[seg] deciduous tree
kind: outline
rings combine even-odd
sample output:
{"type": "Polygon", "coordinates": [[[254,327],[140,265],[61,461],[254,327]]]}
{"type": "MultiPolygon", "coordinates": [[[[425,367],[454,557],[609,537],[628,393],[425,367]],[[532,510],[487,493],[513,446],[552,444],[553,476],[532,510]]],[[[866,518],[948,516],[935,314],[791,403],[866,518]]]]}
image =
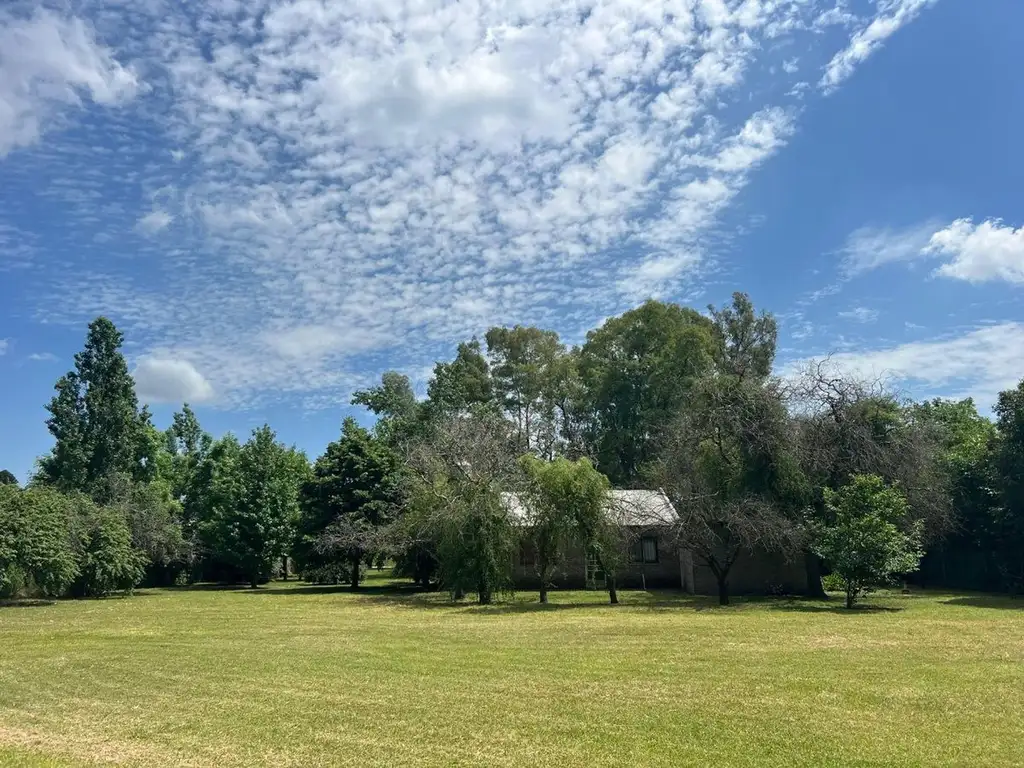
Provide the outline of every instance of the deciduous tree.
{"type": "Polygon", "coordinates": [[[495,398],[514,427],[515,441],[522,452],[535,452],[548,458],[552,456],[558,433],[555,411],[557,377],[561,371],[559,364],[566,352],[555,332],[518,325],[512,328],[498,327],[490,329],[485,336],[490,365],[490,372],[495,398]]]}
{"type": "Polygon", "coordinates": [[[922,556],[921,540],[923,521],[909,521],[906,499],[898,489],[887,485],[882,478],[874,475],[857,475],[846,485],[837,490],[825,489],[825,502],[830,518],[827,522],[813,521],[813,547],[831,566],[833,571],[843,582],[846,595],[846,608],[852,608],[856,599],[865,591],[888,582],[895,576],[916,570],[922,556]]]}
{"type": "Polygon", "coordinates": [[[739,558],[757,550],[792,556],[800,549],[802,535],[798,520],[807,495],[806,482],[796,460],[788,416],[775,384],[732,375],[709,375],[694,387],[692,400],[663,431],[659,444],[659,457],[649,473],[652,482],[665,490],[677,510],[676,532],[679,545],[691,550],[711,571],[717,580],[720,604],[729,604],[728,575],[739,558]]]}
{"type": "Polygon", "coordinates": [[[586,391],[591,420],[589,435],[599,469],[618,485],[627,487],[639,483],[642,467],[654,457],[654,441],[668,420],[673,418],[684,404],[693,382],[711,368],[715,350],[712,322],[691,309],[649,300],[639,307],[607,321],[599,328],[589,333],[580,353],[580,371],[586,391]]]}
{"type": "Polygon", "coordinates": [[[998,435],[994,459],[994,470],[997,500],[992,513],[992,534],[991,541],[995,558],[1006,588],[1015,592],[1024,592],[1024,380],[1017,387],[1000,393],[996,407],[998,435]]]}
{"type": "MultiPolygon", "coordinates": [[[[599,557],[608,542],[601,532],[603,525],[602,517],[607,513],[609,484],[606,478],[594,469],[587,459],[572,461],[562,458],[547,462],[528,454],[520,460],[527,478],[522,497],[528,516],[524,522],[529,541],[536,550],[537,573],[540,579],[540,603],[548,603],[548,588],[554,571],[564,557],[567,548],[574,541],[579,541],[586,547],[597,548],[599,557]]],[[[611,584],[614,591],[614,569],[611,569],[611,584]]],[[[610,558],[604,557],[613,566],[610,558]]]]}
{"type": "Polygon", "coordinates": [[[293,540],[295,520],[297,516],[297,494],[296,479],[287,448],[278,442],[272,429],[266,425],[253,432],[248,442],[239,448],[230,441],[223,443],[216,452],[212,450],[208,470],[208,513],[201,526],[201,536],[212,554],[236,567],[248,580],[252,588],[256,588],[260,580],[269,577],[275,562],[284,555],[293,540]]]}
{"type": "Polygon", "coordinates": [[[60,596],[70,586],[78,575],[78,564],[75,552],[74,532],[76,528],[69,499],[54,489],[39,487],[22,490],[14,485],[0,485],[0,596],[15,596],[22,592],[29,597],[34,590],[45,596],[60,596]]]}
{"type": "Polygon", "coordinates": [[[416,444],[410,452],[408,489],[411,511],[408,529],[418,541],[428,541],[436,554],[441,582],[456,599],[469,591],[476,591],[481,604],[490,603],[496,593],[511,590],[512,557],[519,544],[519,527],[512,518],[503,494],[520,490],[522,486],[521,471],[516,460],[515,441],[508,423],[498,415],[485,411],[476,415],[450,416],[436,423],[429,436],[416,444]]]}

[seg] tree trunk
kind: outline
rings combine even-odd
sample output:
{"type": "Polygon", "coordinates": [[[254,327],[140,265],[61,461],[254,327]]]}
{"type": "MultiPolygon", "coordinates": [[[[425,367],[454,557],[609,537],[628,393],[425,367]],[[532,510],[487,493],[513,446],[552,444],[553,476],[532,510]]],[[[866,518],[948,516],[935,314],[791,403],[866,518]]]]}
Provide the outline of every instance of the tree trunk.
{"type": "Polygon", "coordinates": [[[453,600],[458,601],[465,599],[465,590],[461,586],[454,589],[453,600]]]}
{"type": "Polygon", "coordinates": [[[729,605],[730,601],[727,580],[727,573],[725,573],[717,576],[718,591],[719,599],[719,605],[724,606],[729,605]]]}
{"type": "Polygon", "coordinates": [[[258,574],[250,574],[250,585],[251,589],[258,589],[258,574]]]}
{"type": "Polygon", "coordinates": [[[283,556],[283,580],[288,582],[289,574],[289,559],[287,555],[283,556]]]}
{"type": "Polygon", "coordinates": [[[852,609],[854,605],[855,596],[855,592],[852,587],[847,587],[846,594],[846,609],[852,609]]]}
{"type": "Polygon", "coordinates": [[[492,603],[492,592],[490,586],[486,584],[480,584],[478,591],[478,601],[480,605],[488,605],[492,603]]]}
{"type": "Polygon", "coordinates": [[[827,598],[827,595],[823,587],[821,573],[821,562],[819,557],[814,553],[809,551],[805,551],[804,556],[806,579],[806,596],[814,598],[827,598]]]}
{"type": "Polygon", "coordinates": [[[352,567],[351,576],[351,586],[353,590],[358,589],[360,585],[360,575],[361,557],[357,556],[352,558],[351,567],[352,567]]]}
{"type": "Polygon", "coordinates": [[[545,558],[541,557],[539,561],[539,573],[540,579],[539,600],[541,604],[548,604],[548,588],[547,590],[549,566],[545,558]]]}
{"type": "Polygon", "coordinates": [[[606,573],[606,577],[608,589],[610,604],[615,605],[619,603],[616,585],[616,581],[614,576],[610,575],[606,573]]]}

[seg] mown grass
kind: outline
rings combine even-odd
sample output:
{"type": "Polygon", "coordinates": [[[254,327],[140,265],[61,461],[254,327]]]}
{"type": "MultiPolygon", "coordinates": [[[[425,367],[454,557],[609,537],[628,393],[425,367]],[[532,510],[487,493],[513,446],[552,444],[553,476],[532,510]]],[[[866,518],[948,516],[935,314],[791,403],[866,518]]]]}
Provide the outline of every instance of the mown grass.
{"type": "Polygon", "coordinates": [[[606,606],[599,593],[553,593],[551,607],[537,606],[529,593],[492,608],[448,604],[442,595],[394,594],[379,576],[363,594],[279,583],[257,590],[146,590],[131,598],[0,608],[0,765],[51,766],[103,764],[249,766],[683,766],[1024,765],[1024,602],[979,596],[879,594],[851,613],[831,603],[765,600],[718,608],[709,600],[668,594],[624,593],[624,606],[606,606]]]}

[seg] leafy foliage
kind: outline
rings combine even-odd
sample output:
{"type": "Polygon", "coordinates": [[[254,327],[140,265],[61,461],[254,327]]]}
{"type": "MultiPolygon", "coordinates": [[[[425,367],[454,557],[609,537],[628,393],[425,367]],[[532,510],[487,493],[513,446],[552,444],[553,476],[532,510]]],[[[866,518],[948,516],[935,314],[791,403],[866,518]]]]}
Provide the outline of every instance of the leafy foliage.
{"type": "Polygon", "coordinates": [[[36,590],[44,596],[62,595],[78,575],[78,564],[75,552],[72,509],[67,498],[55,490],[46,488],[33,488],[22,490],[13,485],[0,485],[0,595],[32,594],[36,590]]]}
{"type": "Polygon", "coordinates": [[[436,419],[465,412],[483,406],[494,406],[493,384],[491,380],[489,366],[477,338],[458,345],[456,357],[452,362],[440,362],[435,365],[433,376],[428,387],[428,400],[429,418],[436,419]]]}
{"type": "Polygon", "coordinates": [[[71,500],[75,508],[78,525],[78,576],[73,587],[74,594],[85,597],[102,597],[118,592],[128,593],[143,580],[147,563],[146,556],[132,546],[132,535],[128,522],[119,510],[96,505],[86,497],[79,495],[71,500]]]}
{"type": "Polygon", "coordinates": [[[575,539],[595,553],[611,580],[613,594],[617,547],[611,552],[614,539],[609,536],[607,515],[609,483],[605,477],[595,470],[587,459],[572,461],[560,457],[549,463],[528,454],[519,460],[528,479],[523,494],[529,516],[525,522],[531,544],[536,548],[538,575],[540,579],[540,602],[546,603],[549,582],[553,571],[563,557],[566,549],[575,539]]]}
{"type": "Polygon", "coordinates": [[[522,488],[522,478],[515,451],[515,439],[508,424],[495,414],[486,412],[471,416],[454,416],[441,421],[426,439],[418,443],[410,454],[408,488],[410,515],[406,530],[421,547],[425,542],[435,555],[441,582],[455,598],[474,590],[482,604],[490,603],[496,593],[510,591],[512,558],[519,545],[519,532],[502,495],[522,488]]]}
{"type": "Polygon", "coordinates": [[[1024,380],[1016,388],[1000,393],[996,408],[998,436],[993,459],[997,502],[992,511],[992,550],[1005,585],[1012,591],[1024,593],[1024,380]]]}
{"type": "Polygon", "coordinates": [[[383,373],[380,385],[355,392],[352,398],[352,404],[364,406],[378,417],[374,432],[384,443],[393,449],[398,450],[422,433],[426,416],[423,405],[417,401],[410,382],[407,376],[393,371],[383,373]]]}
{"type": "Polygon", "coordinates": [[[923,521],[908,521],[907,501],[898,489],[887,485],[882,478],[872,475],[858,475],[847,485],[837,490],[825,489],[826,506],[832,518],[826,523],[816,522],[814,526],[814,550],[831,565],[833,572],[842,582],[846,595],[846,604],[849,609],[864,591],[889,582],[895,576],[916,570],[923,554],[921,543],[923,521]]]}
{"type": "Polygon", "coordinates": [[[276,441],[275,433],[266,425],[253,432],[248,442],[239,448],[236,440],[223,440],[213,449],[202,474],[207,509],[200,525],[200,536],[208,551],[237,569],[255,589],[260,580],[268,578],[276,560],[284,555],[293,539],[297,508],[297,486],[300,480],[295,471],[295,460],[288,449],[276,441]]]}
{"type": "Polygon", "coordinates": [[[169,483],[159,480],[148,483],[135,483],[123,477],[120,486],[114,490],[109,506],[121,512],[129,526],[133,548],[145,555],[150,571],[158,583],[172,583],[177,572],[186,566],[189,558],[189,549],[182,532],[181,522],[181,505],[172,498],[169,483]]]}
{"type": "Polygon", "coordinates": [[[616,484],[628,487],[639,482],[642,468],[655,457],[655,436],[683,407],[694,380],[709,370],[714,356],[714,329],[711,322],[692,309],[649,300],[643,306],[606,321],[599,329],[589,332],[580,353],[579,365],[590,415],[588,441],[592,446],[598,468],[616,484]]]}
{"type": "Polygon", "coordinates": [[[718,583],[720,603],[729,603],[728,578],[733,567],[741,556],[761,550],[791,556],[801,549],[802,531],[797,523],[807,495],[806,480],[796,460],[793,436],[779,391],[772,383],[730,376],[707,376],[694,386],[692,406],[679,414],[663,431],[659,444],[659,460],[651,466],[648,477],[668,494],[678,513],[675,538],[711,570],[718,583]]]}
{"type": "Polygon", "coordinates": [[[318,581],[334,581],[347,576],[354,588],[359,587],[360,565],[367,558],[386,550],[386,533],[397,514],[400,495],[397,458],[382,440],[374,437],[350,418],[344,420],[340,439],[329,444],[325,453],[315,462],[311,477],[301,486],[298,537],[295,552],[298,566],[308,579],[318,581]]]}
{"type": "Polygon", "coordinates": [[[39,480],[51,484],[64,491],[80,491],[95,495],[108,475],[122,473],[141,480],[150,479],[152,468],[148,454],[152,442],[147,440],[148,410],[139,411],[133,383],[121,350],[123,336],[109,319],[101,317],[90,323],[84,348],[75,357],[75,369],[59,379],[55,387],[57,393],[47,407],[51,415],[47,425],[56,442],[52,452],[40,460],[39,480]]]}
{"type": "Polygon", "coordinates": [[[516,444],[521,452],[535,452],[548,457],[552,456],[558,436],[555,403],[557,376],[563,372],[560,362],[566,352],[556,333],[533,327],[516,326],[512,328],[497,327],[490,329],[485,336],[490,363],[490,372],[496,400],[514,426],[516,444]]]}

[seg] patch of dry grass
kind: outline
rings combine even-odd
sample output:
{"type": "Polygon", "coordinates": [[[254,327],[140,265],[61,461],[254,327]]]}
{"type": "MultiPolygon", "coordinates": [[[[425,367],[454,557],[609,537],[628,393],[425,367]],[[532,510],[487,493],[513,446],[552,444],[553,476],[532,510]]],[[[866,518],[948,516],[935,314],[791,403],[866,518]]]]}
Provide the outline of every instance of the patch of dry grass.
{"type": "Polygon", "coordinates": [[[660,766],[701,765],[1024,765],[1024,603],[973,596],[882,594],[851,613],[833,604],[793,601],[746,601],[721,610],[702,598],[627,592],[622,607],[606,606],[598,593],[553,593],[549,608],[532,604],[533,594],[490,608],[448,604],[442,595],[398,595],[372,588],[358,595],[291,584],[257,590],[148,590],[128,599],[55,603],[22,609],[0,607],[0,765],[33,766],[108,764],[179,766],[453,765],[660,766]]]}

